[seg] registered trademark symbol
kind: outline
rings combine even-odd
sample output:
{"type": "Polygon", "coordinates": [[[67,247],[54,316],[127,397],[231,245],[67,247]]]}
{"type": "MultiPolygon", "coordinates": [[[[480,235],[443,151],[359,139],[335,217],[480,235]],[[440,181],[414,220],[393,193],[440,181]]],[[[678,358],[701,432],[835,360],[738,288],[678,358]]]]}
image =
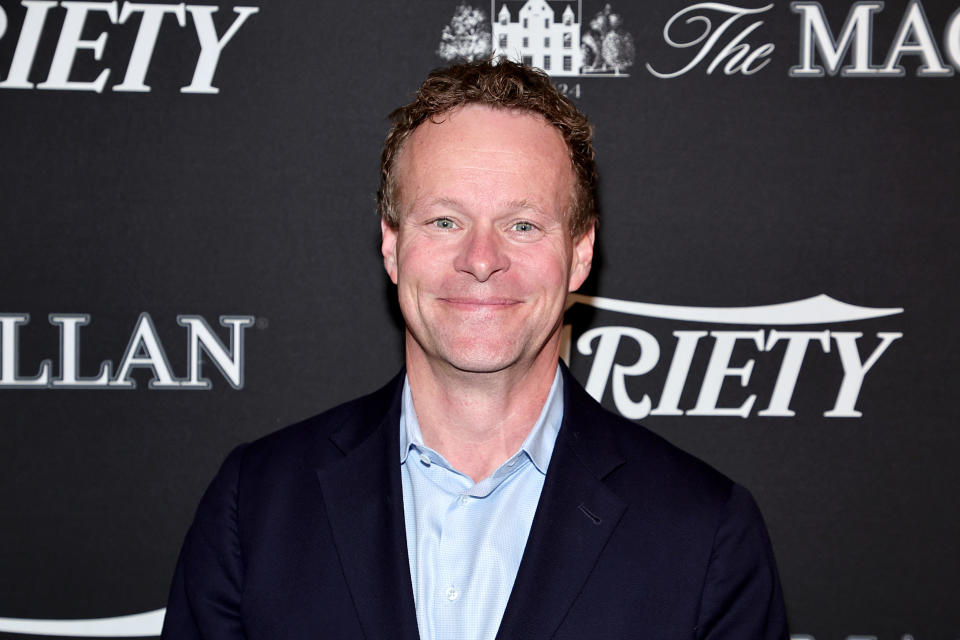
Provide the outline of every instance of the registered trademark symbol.
{"type": "Polygon", "coordinates": [[[262,317],[258,317],[255,321],[255,327],[262,330],[269,328],[269,319],[262,317]]]}

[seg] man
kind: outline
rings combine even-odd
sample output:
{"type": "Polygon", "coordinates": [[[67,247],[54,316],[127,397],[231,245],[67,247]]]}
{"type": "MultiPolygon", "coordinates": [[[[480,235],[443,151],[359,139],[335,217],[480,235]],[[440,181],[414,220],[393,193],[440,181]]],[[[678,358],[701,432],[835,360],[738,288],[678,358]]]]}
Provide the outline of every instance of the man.
{"type": "Polygon", "coordinates": [[[430,74],[412,103],[396,111],[383,153],[379,194],[385,270],[396,286],[405,322],[406,370],[382,390],[233,451],[207,492],[185,542],[174,580],[164,628],[164,638],[430,638],[673,638],[786,639],[783,600],[770,547],[757,507],[745,490],[646,430],[600,408],[559,363],[561,322],[566,295],[580,286],[590,271],[594,245],[596,175],[588,121],[542,74],[504,60],[456,66],[430,74]]]}

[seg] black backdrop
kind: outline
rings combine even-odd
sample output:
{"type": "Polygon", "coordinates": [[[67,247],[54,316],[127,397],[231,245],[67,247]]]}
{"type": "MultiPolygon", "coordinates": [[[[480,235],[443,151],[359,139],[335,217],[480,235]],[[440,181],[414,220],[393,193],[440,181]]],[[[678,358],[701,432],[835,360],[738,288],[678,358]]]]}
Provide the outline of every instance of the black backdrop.
{"type": "MultiPolygon", "coordinates": [[[[254,13],[223,4],[163,13],[141,91],[113,90],[122,83],[143,24],[160,9],[132,8],[121,25],[122,3],[3,2],[0,24],[0,563],[0,637],[107,634],[82,622],[54,628],[45,620],[110,618],[162,609],[177,551],[200,495],[229,448],[381,385],[401,364],[400,324],[380,263],[374,197],[386,113],[407,99],[427,70],[444,63],[437,53],[442,31],[458,11],[455,0],[350,4],[299,0],[258,4],[254,13]],[[139,338],[156,335],[176,380],[189,373],[188,332],[177,316],[201,316],[244,368],[240,389],[205,351],[200,359],[208,390],[148,388],[161,363],[132,368],[136,388],[71,388],[53,381],[62,374],[60,329],[50,314],[88,314],[80,335],[79,374],[93,378],[105,359],[117,375],[142,313],[152,319],[127,354],[134,365],[160,352],[139,338]],[[240,25],[221,49],[207,93],[188,92],[203,47],[202,26],[211,22],[221,38],[235,19],[240,25]],[[240,353],[219,317],[253,316],[240,353]],[[86,13],[72,63],[66,16],[86,13]],[[33,57],[27,11],[46,12],[33,57]],[[49,384],[18,389],[50,359],[49,384]],[[65,83],[90,81],[110,69],[101,92],[65,83]],[[50,73],[63,46],[68,75],[50,73]],[[105,33],[100,57],[88,44],[105,33]],[[15,87],[17,59],[28,72],[15,87]]],[[[602,178],[598,266],[570,310],[572,370],[583,383],[596,373],[604,404],[616,411],[648,394],[656,410],[682,332],[702,332],[673,415],[649,415],[641,421],[752,489],[765,514],[782,574],[793,635],[818,638],[953,639],[960,634],[957,390],[957,231],[960,77],[923,75],[921,22],[906,33],[903,77],[792,76],[802,57],[803,13],[786,2],[736,5],[759,11],[730,23],[704,61],[671,79],[655,76],[683,69],[704,44],[672,48],[662,32],[671,16],[688,9],[671,32],[675,42],[693,40],[706,24],[686,17],[710,16],[713,35],[731,14],[683,0],[619,1],[611,7],[621,59],[633,50],[633,66],[555,78],[594,122],[602,178]],[[766,415],[790,336],[772,344],[770,332],[831,332],[808,343],[785,416],[766,415]],[[769,62],[752,74],[707,67],[723,46],[756,20],[764,22],[742,38],[754,51],[770,42],[769,62]],[[848,369],[867,362],[887,334],[895,334],[864,375],[851,417],[830,417],[848,369]],[[806,300],[822,294],[865,310],[861,319],[820,302],[776,318],[767,310],[716,311],[806,300]],[[622,372],[652,350],[651,339],[661,352],[648,373],[622,372]],[[618,347],[606,370],[597,364],[602,340],[618,347]],[[745,419],[715,410],[740,406],[756,395],[745,419]],[[733,330],[739,333],[728,362],[718,355],[733,330]],[[714,403],[703,390],[711,376],[723,384],[714,403]],[[633,312],[635,302],[670,305],[633,312]],[[616,402],[617,365],[625,385],[616,402]]],[[[882,68],[912,3],[892,0],[871,14],[871,65],[882,68]]],[[[957,4],[924,0],[921,7],[944,68],[960,72],[950,54],[957,4]]],[[[837,38],[853,3],[830,1],[821,11],[837,38]]],[[[600,0],[582,0],[581,36],[604,7],[600,0]]],[[[157,627],[155,616],[128,633],[148,636],[157,627]]],[[[490,5],[474,0],[484,19],[489,32],[490,5]]]]}

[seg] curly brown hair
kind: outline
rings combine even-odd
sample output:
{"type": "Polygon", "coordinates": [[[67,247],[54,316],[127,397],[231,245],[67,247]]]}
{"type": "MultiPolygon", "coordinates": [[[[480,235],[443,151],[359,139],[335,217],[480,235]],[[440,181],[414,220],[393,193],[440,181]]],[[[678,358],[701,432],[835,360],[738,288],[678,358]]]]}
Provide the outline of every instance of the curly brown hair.
{"type": "Polygon", "coordinates": [[[463,105],[480,104],[496,108],[537,113],[560,132],[567,146],[575,176],[575,189],[568,217],[571,236],[578,237],[597,224],[596,187],[598,179],[592,142],[592,128],[586,116],[567,98],[561,94],[542,71],[501,58],[494,60],[456,64],[432,71],[420,86],[413,101],[393,111],[390,115],[392,126],[385,140],[381,157],[381,173],[378,194],[378,211],[387,224],[395,228],[401,220],[397,208],[397,187],[394,174],[394,164],[405,142],[417,127],[429,118],[436,123],[436,118],[463,105]]]}

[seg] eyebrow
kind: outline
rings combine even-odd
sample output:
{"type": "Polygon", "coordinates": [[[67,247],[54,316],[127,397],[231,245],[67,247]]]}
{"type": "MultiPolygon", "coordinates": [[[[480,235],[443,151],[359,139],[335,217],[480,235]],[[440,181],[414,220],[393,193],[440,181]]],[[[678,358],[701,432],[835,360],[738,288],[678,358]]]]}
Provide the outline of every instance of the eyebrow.
{"type": "Polygon", "coordinates": [[[545,212],[537,205],[525,199],[518,200],[507,202],[508,208],[513,211],[517,211],[527,209],[539,214],[544,214],[545,212]]]}
{"type": "MultiPolygon", "coordinates": [[[[505,210],[514,211],[529,210],[542,215],[544,212],[541,207],[525,199],[512,200],[505,203],[505,210]]],[[[462,201],[455,198],[443,197],[439,197],[429,202],[427,207],[441,206],[449,208],[459,212],[464,211],[466,208],[462,201]]]]}
{"type": "Polygon", "coordinates": [[[427,207],[431,208],[439,205],[443,207],[452,209],[458,212],[463,211],[464,207],[463,202],[455,198],[441,197],[433,200],[428,203],[427,207]]]}

